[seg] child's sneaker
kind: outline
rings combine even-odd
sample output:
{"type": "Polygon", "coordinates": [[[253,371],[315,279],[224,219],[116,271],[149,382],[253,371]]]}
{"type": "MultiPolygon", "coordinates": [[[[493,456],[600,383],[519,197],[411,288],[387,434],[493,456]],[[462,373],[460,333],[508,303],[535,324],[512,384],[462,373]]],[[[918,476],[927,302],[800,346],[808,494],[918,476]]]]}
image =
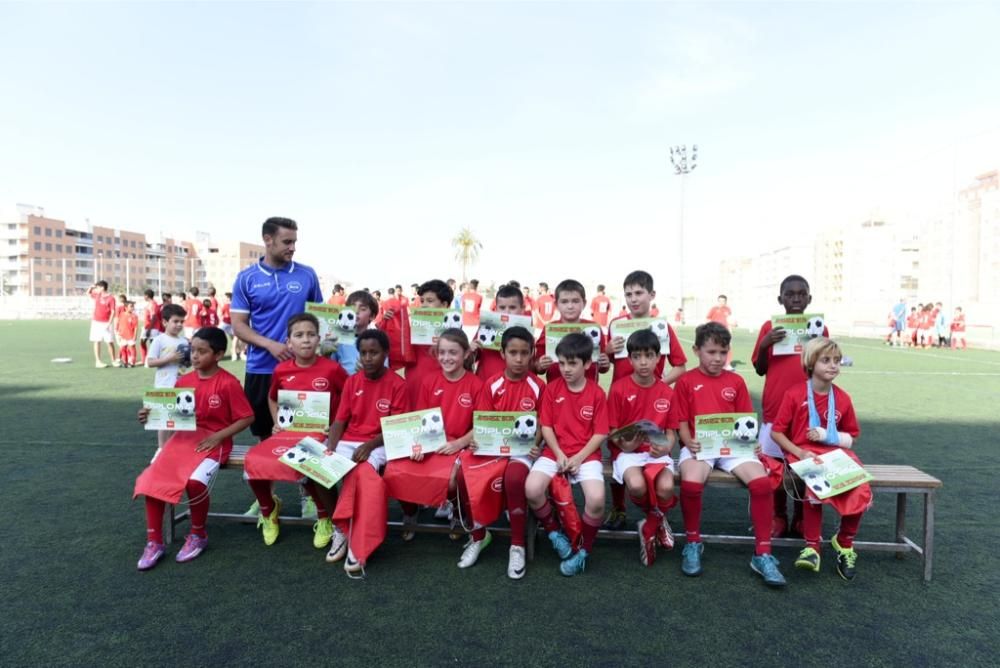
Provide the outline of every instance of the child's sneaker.
{"type": "Polygon", "coordinates": [[[751,560],[750,565],[752,570],[757,574],[761,575],[767,585],[775,587],[785,586],[786,581],[778,568],[778,560],[771,554],[766,554],[762,555],[755,555],[751,560]]]}
{"type": "Polygon", "coordinates": [[[572,553],[572,546],[567,536],[562,531],[552,531],[547,534],[554,550],[561,560],[568,559],[572,553]]]}
{"type": "Polygon", "coordinates": [[[651,565],[655,562],[656,554],[656,542],[654,536],[646,536],[645,527],[648,521],[644,519],[639,521],[637,525],[640,548],[639,556],[641,564],[647,567],[651,565]]]}
{"type": "Polygon", "coordinates": [[[569,577],[583,573],[585,569],[586,561],[588,555],[587,551],[581,548],[567,559],[563,560],[560,565],[560,571],[562,575],[569,577]]]}
{"type": "Polygon", "coordinates": [[[103,369],[108,368],[108,364],[98,361],[99,362],[95,362],[95,368],[99,369],[103,369]]]}
{"type": "Polygon", "coordinates": [[[492,543],[492,536],[491,532],[487,531],[484,538],[480,541],[470,540],[465,547],[458,564],[458,568],[467,568],[473,566],[476,562],[481,552],[492,543]]]}
{"type": "Polygon", "coordinates": [[[363,566],[355,557],[348,546],[347,553],[347,557],[344,564],[344,569],[350,578],[364,577],[355,575],[361,572],[363,575],[363,566]]]}
{"type": "Polygon", "coordinates": [[[626,525],[626,515],[624,511],[613,508],[609,513],[604,523],[601,528],[605,530],[610,530],[615,531],[624,529],[626,525]]]}
{"type": "Polygon", "coordinates": [[[305,519],[318,519],[318,511],[315,503],[311,497],[307,496],[303,496],[300,501],[301,517],[305,519]]]}
{"type": "Polygon", "coordinates": [[[663,515],[656,532],[656,539],[659,546],[666,550],[671,550],[675,544],[675,540],[672,529],[665,515],[663,515]]]}
{"type": "Polygon", "coordinates": [[[204,551],[207,546],[208,540],[207,536],[203,537],[193,534],[189,534],[186,538],[183,546],[176,556],[176,561],[180,563],[188,562],[198,557],[204,551]]]}
{"type": "Polygon", "coordinates": [[[165,548],[163,544],[151,541],[146,544],[142,555],[137,565],[138,570],[143,571],[153,568],[165,554],[165,548]]]}
{"type": "Polygon", "coordinates": [[[837,561],[836,565],[837,571],[841,578],[847,581],[853,580],[856,574],[856,566],[857,554],[853,547],[845,548],[841,547],[837,540],[837,536],[834,536],[830,543],[837,553],[837,561]]]}
{"type": "Polygon", "coordinates": [[[813,547],[806,547],[801,551],[794,564],[796,568],[818,572],[820,571],[820,566],[821,560],[820,555],[813,547]]]}
{"type": "Polygon", "coordinates": [[[682,572],[688,576],[697,576],[702,573],[701,558],[704,548],[702,542],[687,542],[684,547],[682,553],[682,572]]]}
{"type": "Polygon", "coordinates": [[[401,536],[404,542],[411,542],[415,537],[417,522],[417,515],[403,515],[402,522],[402,526],[403,528],[401,536]]]}
{"type": "Polygon", "coordinates": [[[520,546],[511,546],[509,552],[509,558],[507,574],[510,579],[520,579],[524,576],[526,569],[526,565],[525,548],[520,546]]]}
{"type": "Polygon", "coordinates": [[[335,527],[332,535],[330,548],[325,558],[327,563],[334,563],[344,558],[347,551],[347,537],[343,532],[335,527]]]}
{"type": "Polygon", "coordinates": [[[260,509],[259,502],[255,499],[249,509],[243,513],[243,517],[253,517],[259,515],[260,509]]]}
{"type": "Polygon", "coordinates": [[[446,501],[435,509],[434,517],[437,519],[450,520],[453,516],[454,512],[453,505],[450,501],[446,501]]]}
{"type": "Polygon", "coordinates": [[[281,508],[281,501],[275,497],[273,500],[274,505],[271,512],[267,517],[260,513],[257,526],[261,528],[264,542],[265,545],[269,546],[273,545],[276,541],[280,532],[280,527],[279,520],[281,508]]]}
{"type": "Polygon", "coordinates": [[[334,530],[332,522],[329,518],[321,518],[315,523],[313,528],[314,532],[313,544],[316,549],[323,549],[330,543],[334,530]]]}

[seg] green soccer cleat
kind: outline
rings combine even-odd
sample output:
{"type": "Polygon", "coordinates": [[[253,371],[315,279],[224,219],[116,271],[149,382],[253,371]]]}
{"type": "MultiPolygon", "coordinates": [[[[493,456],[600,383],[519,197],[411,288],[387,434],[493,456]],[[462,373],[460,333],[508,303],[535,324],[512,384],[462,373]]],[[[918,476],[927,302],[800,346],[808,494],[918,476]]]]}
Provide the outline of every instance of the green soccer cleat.
{"type": "Polygon", "coordinates": [[[847,581],[851,581],[855,578],[857,554],[853,547],[845,548],[841,547],[838,542],[835,535],[830,543],[837,553],[837,560],[836,565],[837,571],[841,578],[847,581]]]}
{"type": "Polygon", "coordinates": [[[334,531],[332,521],[328,518],[321,518],[313,526],[314,533],[313,544],[316,549],[324,549],[330,543],[334,531]]]}
{"type": "Polygon", "coordinates": [[[248,510],[243,513],[243,516],[248,517],[253,517],[259,515],[260,509],[259,503],[256,499],[248,509],[248,510]]]}
{"type": "Polygon", "coordinates": [[[818,572],[820,571],[821,556],[813,547],[806,547],[801,551],[794,564],[796,568],[818,572]]]}
{"type": "Polygon", "coordinates": [[[257,528],[261,528],[265,545],[269,546],[273,545],[276,541],[280,532],[280,527],[279,520],[281,508],[281,500],[274,496],[274,507],[269,515],[265,517],[262,513],[259,516],[257,528]]]}
{"type": "Polygon", "coordinates": [[[318,519],[318,511],[315,502],[308,496],[303,496],[301,499],[301,517],[305,519],[318,519]]]}
{"type": "Polygon", "coordinates": [[[601,528],[605,530],[617,531],[622,530],[626,527],[626,515],[624,511],[620,510],[612,509],[609,513],[604,523],[601,528]]]}

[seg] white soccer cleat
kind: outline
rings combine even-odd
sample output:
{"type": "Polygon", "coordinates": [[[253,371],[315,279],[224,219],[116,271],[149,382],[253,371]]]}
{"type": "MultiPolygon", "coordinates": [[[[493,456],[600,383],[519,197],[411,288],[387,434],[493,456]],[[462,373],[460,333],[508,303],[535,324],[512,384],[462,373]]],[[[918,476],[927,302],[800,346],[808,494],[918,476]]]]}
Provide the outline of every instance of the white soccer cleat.
{"type": "Polygon", "coordinates": [[[337,528],[332,535],[330,548],[325,558],[326,562],[330,563],[334,563],[344,558],[348,548],[347,541],[347,536],[337,528]]]}
{"type": "Polygon", "coordinates": [[[520,546],[510,546],[509,558],[507,574],[510,579],[521,579],[525,575],[526,567],[525,548],[520,546]]]}
{"type": "Polygon", "coordinates": [[[488,530],[485,536],[481,541],[470,540],[466,545],[458,564],[458,568],[468,568],[474,565],[477,561],[482,551],[492,543],[492,535],[488,530]]]}

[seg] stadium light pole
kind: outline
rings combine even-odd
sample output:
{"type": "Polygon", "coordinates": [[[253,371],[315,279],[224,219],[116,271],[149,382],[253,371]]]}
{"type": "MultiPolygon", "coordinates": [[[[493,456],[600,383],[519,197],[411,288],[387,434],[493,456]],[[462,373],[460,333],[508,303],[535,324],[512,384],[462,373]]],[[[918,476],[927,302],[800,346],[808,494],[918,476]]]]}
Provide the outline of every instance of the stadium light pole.
{"type": "Polygon", "coordinates": [[[684,250],[685,186],[688,175],[697,167],[698,151],[697,145],[692,145],[689,157],[687,145],[670,146],[670,159],[676,176],[680,176],[680,205],[677,237],[678,257],[678,286],[680,297],[680,308],[684,309],[685,290],[684,281],[684,250]]]}

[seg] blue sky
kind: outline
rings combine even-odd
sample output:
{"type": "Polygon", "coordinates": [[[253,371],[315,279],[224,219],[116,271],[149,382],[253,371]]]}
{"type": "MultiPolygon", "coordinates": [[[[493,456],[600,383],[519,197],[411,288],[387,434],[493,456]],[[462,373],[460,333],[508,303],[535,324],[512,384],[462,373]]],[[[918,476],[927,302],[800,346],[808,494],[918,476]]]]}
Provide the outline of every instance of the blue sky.
{"type": "Polygon", "coordinates": [[[158,233],[208,231],[220,238],[254,238],[267,215],[294,216],[301,224],[300,258],[328,274],[370,286],[423,280],[431,273],[458,275],[448,240],[467,224],[486,246],[473,273],[484,279],[558,280],[566,276],[615,284],[630,268],[645,266],[668,279],[676,264],[680,185],[669,165],[669,145],[698,143],[701,163],[685,186],[688,272],[704,263],[714,271],[717,258],[810,240],[816,229],[876,215],[900,219],[926,216],[976,173],[1000,166],[1000,87],[996,86],[998,6],[957,3],[465,3],[200,3],[0,4],[0,92],[0,207],[22,202],[44,206],[49,216],[158,233]]]}

